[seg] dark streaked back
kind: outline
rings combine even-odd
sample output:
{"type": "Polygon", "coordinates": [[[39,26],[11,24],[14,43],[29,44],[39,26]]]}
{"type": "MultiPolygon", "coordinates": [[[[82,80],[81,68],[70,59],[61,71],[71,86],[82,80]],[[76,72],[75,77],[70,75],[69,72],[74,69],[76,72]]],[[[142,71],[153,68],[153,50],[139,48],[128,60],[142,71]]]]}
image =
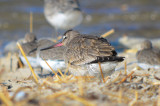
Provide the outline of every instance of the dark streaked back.
{"type": "MultiPolygon", "coordinates": [[[[87,64],[91,62],[95,61],[99,58],[104,57],[109,57],[116,56],[117,54],[115,50],[106,39],[97,37],[96,36],[88,35],[80,35],[72,39],[68,45],[66,45],[67,49],[65,55],[66,60],[72,64],[78,65],[87,64]]],[[[112,60],[115,61],[117,60],[112,60]]],[[[107,59],[106,61],[108,61],[107,59]]]]}

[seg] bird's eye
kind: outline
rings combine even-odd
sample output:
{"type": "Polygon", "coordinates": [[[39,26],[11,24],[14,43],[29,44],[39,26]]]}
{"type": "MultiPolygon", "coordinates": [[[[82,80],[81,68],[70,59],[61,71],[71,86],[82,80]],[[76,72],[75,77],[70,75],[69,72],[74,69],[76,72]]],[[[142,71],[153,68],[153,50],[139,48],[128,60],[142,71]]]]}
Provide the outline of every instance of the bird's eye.
{"type": "Polygon", "coordinates": [[[63,35],[63,39],[66,39],[68,37],[64,36],[63,35]]]}

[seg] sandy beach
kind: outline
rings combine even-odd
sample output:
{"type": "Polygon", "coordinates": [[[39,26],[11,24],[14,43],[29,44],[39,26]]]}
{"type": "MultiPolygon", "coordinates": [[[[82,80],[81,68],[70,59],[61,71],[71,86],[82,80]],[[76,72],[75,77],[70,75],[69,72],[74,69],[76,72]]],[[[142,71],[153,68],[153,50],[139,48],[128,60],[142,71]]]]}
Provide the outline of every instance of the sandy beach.
{"type": "MultiPolygon", "coordinates": [[[[129,105],[143,105],[147,106],[152,105],[158,105],[159,101],[159,89],[160,79],[158,70],[151,69],[149,70],[144,70],[137,67],[137,63],[135,63],[135,53],[120,53],[119,56],[125,56],[126,58],[124,62],[120,63],[117,69],[112,75],[105,78],[106,81],[104,82],[101,80],[89,77],[85,78],[77,78],[70,75],[62,75],[46,76],[46,78],[42,78],[38,77],[39,71],[41,69],[34,69],[36,74],[38,78],[38,84],[32,76],[30,69],[26,66],[23,68],[17,68],[18,60],[15,55],[12,56],[13,60],[13,64],[12,71],[10,69],[10,61],[9,56],[1,59],[1,66],[0,70],[1,80],[1,84],[0,88],[2,92],[0,96],[5,98],[5,100],[0,102],[1,104],[24,105],[32,105],[37,106],[42,105],[101,105],[99,106],[108,105],[124,105],[122,106],[129,105]],[[125,66],[125,61],[127,62],[128,66],[125,66]],[[4,102],[7,101],[7,103],[4,102]]],[[[47,71],[44,71],[44,74],[47,74],[47,71]]]]}

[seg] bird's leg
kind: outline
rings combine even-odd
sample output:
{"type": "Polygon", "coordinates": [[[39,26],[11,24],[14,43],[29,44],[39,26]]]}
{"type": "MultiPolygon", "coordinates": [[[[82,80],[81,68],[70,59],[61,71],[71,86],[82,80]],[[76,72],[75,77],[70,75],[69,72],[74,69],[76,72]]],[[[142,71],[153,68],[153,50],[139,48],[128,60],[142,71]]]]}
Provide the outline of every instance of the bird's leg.
{"type": "Polygon", "coordinates": [[[43,68],[41,66],[41,76],[43,76],[43,68]]]}
{"type": "Polygon", "coordinates": [[[49,75],[52,77],[52,73],[51,71],[49,75]]]}

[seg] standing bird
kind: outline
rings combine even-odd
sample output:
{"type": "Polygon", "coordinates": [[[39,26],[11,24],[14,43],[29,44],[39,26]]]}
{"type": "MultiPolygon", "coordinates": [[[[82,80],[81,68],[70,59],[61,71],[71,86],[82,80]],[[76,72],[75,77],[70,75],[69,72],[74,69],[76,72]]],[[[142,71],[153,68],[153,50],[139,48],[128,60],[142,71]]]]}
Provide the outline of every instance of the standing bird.
{"type": "Polygon", "coordinates": [[[148,40],[145,40],[141,45],[141,50],[137,52],[136,57],[138,61],[138,64],[141,68],[146,69],[153,68],[157,69],[160,68],[160,50],[157,49],[152,47],[152,43],[148,40]]]}
{"type": "MultiPolygon", "coordinates": [[[[124,60],[124,57],[119,57],[118,58],[117,53],[115,50],[106,39],[95,36],[90,35],[80,34],[79,32],[71,30],[69,30],[64,34],[63,39],[64,40],[60,43],[54,46],[55,47],[64,45],[66,48],[64,55],[65,62],[69,67],[69,72],[75,76],[88,76],[86,75],[100,77],[101,73],[99,68],[99,64],[100,62],[101,66],[103,73],[104,76],[109,75],[111,75],[118,63],[124,60]]],[[[52,48],[54,47],[50,47],[48,48],[52,48]]]]}
{"type": "Polygon", "coordinates": [[[59,29],[67,30],[75,27],[81,23],[83,19],[83,14],[81,10],[80,9],[79,5],[78,0],[45,0],[44,3],[45,3],[44,6],[44,13],[47,20],[55,29],[57,33],[58,28],[59,29]]]}
{"type": "MultiPolygon", "coordinates": [[[[24,52],[26,55],[28,59],[28,60],[33,68],[35,68],[39,67],[39,63],[37,62],[36,55],[37,51],[35,51],[31,53],[30,52],[36,48],[37,48],[37,40],[36,36],[32,33],[27,33],[25,36],[23,43],[21,44],[22,48],[24,51],[24,52]]],[[[27,63],[25,59],[20,52],[19,56],[22,62],[26,65],[27,65],[27,63]]]]}

